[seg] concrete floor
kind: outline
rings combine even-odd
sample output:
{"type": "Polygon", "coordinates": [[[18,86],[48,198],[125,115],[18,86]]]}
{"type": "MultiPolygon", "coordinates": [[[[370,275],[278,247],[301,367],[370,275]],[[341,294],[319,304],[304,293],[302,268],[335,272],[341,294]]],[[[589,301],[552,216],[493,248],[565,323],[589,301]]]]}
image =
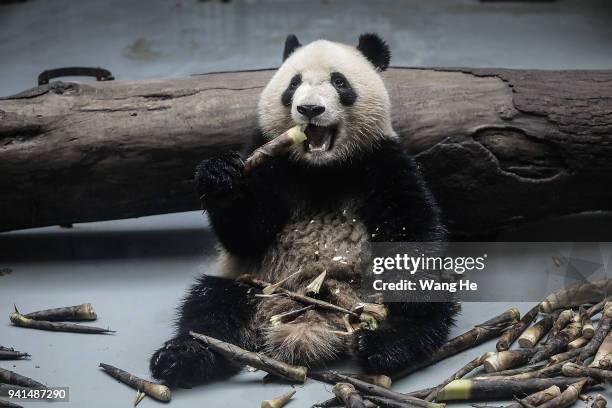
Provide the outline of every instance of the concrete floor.
{"type": "MultiPolygon", "coordinates": [[[[278,65],[285,35],[293,31],[305,42],[322,37],[354,43],[360,32],[377,31],[388,40],[394,53],[393,65],[434,66],[493,66],[527,68],[612,68],[612,3],[607,0],[583,0],[536,3],[480,3],[475,0],[407,1],[233,1],[229,3],[176,0],[102,1],[34,0],[0,7],[0,95],[9,95],[35,85],[37,75],[44,69],[72,65],[101,66],[110,69],[119,80],[166,76],[180,76],[211,71],[251,69],[278,65]]],[[[0,311],[8,315],[15,303],[25,311],[90,301],[94,303],[101,319],[96,323],[119,331],[113,336],[95,336],[42,332],[10,327],[7,318],[0,323],[0,344],[11,345],[31,352],[32,360],[0,363],[0,367],[11,369],[53,385],[71,386],[71,403],[56,406],[83,407],[131,406],[135,391],[116,383],[96,368],[99,362],[114,364],[146,377],[149,354],[171,335],[171,322],[177,302],[194,277],[200,273],[215,273],[213,263],[215,238],[200,214],[194,212],[130,220],[76,225],[74,229],[51,228],[0,234],[0,268],[10,268],[13,273],[0,277],[0,311]]],[[[244,373],[228,381],[175,392],[172,407],[217,406],[237,407],[258,406],[260,401],[286,391],[287,385],[260,385],[261,373],[244,373]]],[[[470,359],[494,346],[490,343],[425,370],[397,384],[397,390],[406,391],[435,384],[470,359]]],[[[505,303],[466,304],[454,334],[460,333],[509,306],[505,303]]],[[[313,382],[299,388],[291,407],[304,407],[329,397],[330,387],[313,382]]],[[[577,224],[575,220],[555,225],[558,236],[571,237],[577,224]]],[[[609,237],[609,229],[598,221],[592,224],[609,237]]],[[[155,401],[146,398],[141,407],[157,405],[155,401]]],[[[536,232],[544,227],[540,225],[526,230],[536,232]]],[[[524,313],[531,305],[519,304],[524,313]]]]}

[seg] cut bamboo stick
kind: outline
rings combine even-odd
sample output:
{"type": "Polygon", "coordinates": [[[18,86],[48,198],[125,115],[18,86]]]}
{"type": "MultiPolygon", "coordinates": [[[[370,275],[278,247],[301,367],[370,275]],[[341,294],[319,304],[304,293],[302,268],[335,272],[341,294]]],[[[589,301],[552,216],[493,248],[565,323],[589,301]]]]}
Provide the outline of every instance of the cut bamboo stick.
{"type": "Polygon", "coordinates": [[[226,358],[244,365],[248,365],[262,370],[277,376],[291,381],[304,382],[308,371],[306,367],[290,365],[280,361],[272,359],[264,354],[245,350],[239,347],[208,336],[190,331],[190,335],[203,343],[226,358]]]}
{"type": "Polygon", "coordinates": [[[515,324],[501,335],[496,345],[496,349],[499,351],[504,351],[509,349],[509,348],[514,342],[525,330],[537,316],[540,309],[539,305],[536,305],[523,316],[519,322],[515,324]]]}
{"type": "Polygon", "coordinates": [[[589,339],[585,337],[580,337],[570,342],[567,346],[568,350],[578,349],[583,347],[589,343],[589,339]]]}
{"type": "Polygon", "coordinates": [[[582,381],[583,378],[578,379],[574,378],[557,377],[553,378],[521,379],[502,378],[502,379],[497,378],[474,380],[476,379],[462,379],[456,380],[448,384],[438,393],[437,400],[442,401],[465,400],[489,400],[510,399],[517,395],[527,395],[550,387],[554,385],[564,388],[578,381],[582,381]]]}
{"type": "Polygon", "coordinates": [[[350,377],[376,385],[387,389],[391,389],[392,382],[391,378],[385,375],[379,374],[378,375],[372,374],[350,373],[343,373],[341,374],[350,377]]]}
{"type": "Polygon", "coordinates": [[[550,331],[555,320],[553,315],[547,315],[539,321],[532,326],[528,328],[519,336],[518,341],[519,346],[523,348],[533,348],[544,335],[550,331]]]}
{"type": "Polygon", "coordinates": [[[560,352],[566,348],[569,343],[579,337],[581,333],[581,323],[580,319],[575,319],[569,324],[554,337],[548,339],[545,345],[538,346],[535,350],[535,352],[529,361],[530,365],[548,358],[560,352]]]}
{"type": "Polygon", "coordinates": [[[391,408],[413,408],[414,406],[408,403],[397,401],[387,398],[376,396],[372,396],[366,395],[364,397],[366,401],[370,401],[374,407],[391,408]]]}
{"type": "Polygon", "coordinates": [[[306,286],[305,291],[306,295],[310,296],[318,294],[325,279],[327,274],[327,270],[325,270],[314,279],[306,286]]]}
{"type": "MultiPolygon", "coordinates": [[[[604,339],[597,351],[593,360],[589,366],[594,367],[598,367],[605,368],[608,366],[603,364],[604,360],[609,360],[612,355],[612,331],[610,331],[604,339]]],[[[595,338],[591,340],[592,342],[595,338]]]]}
{"type": "Polygon", "coordinates": [[[157,400],[167,402],[171,400],[171,391],[167,386],[140,378],[114,366],[100,362],[99,367],[103,369],[106,373],[112,377],[133,388],[140,391],[157,400]]]}
{"type": "Polygon", "coordinates": [[[534,353],[534,349],[514,349],[495,353],[489,356],[483,361],[483,365],[486,371],[490,373],[504,370],[516,367],[527,362],[534,353]]]}
{"type": "Polygon", "coordinates": [[[16,309],[10,316],[10,321],[16,326],[27,328],[50,331],[56,331],[89,334],[108,334],[115,333],[115,331],[98,327],[82,325],[74,323],[52,322],[48,321],[34,320],[21,315],[16,309]]]}
{"type": "Polygon", "coordinates": [[[38,387],[45,387],[45,385],[30,378],[21,375],[12,371],[0,368],[0,383],[3,383],[17,385],[25,387],[37,388],[38,387]]]}
{"type": "Polygon", "coordinates": [[[97,315],[91,303],[87,303],[79,305],[66,307],[47,309],[33,312],[23,315],[27,318],[36,320],[53,321],[91,321],[97,319],[97,315]]]}
{"type": "Polygon", "coordinates": [[[550,364],[554,364],[572,359],[580,354],[583,349],[573,349],[575,350],[570,350],[562,353],[556,354],[554,355],[549,358],[549,362],[550,364]]]}
{"type": "Polygon", "coordinates": [[[25,352],[18,351],[11,348],[1,347],[0,345],[0,360],[14,360],[26,358],[30,357],[30,354],[29,354],[25,352]]]}

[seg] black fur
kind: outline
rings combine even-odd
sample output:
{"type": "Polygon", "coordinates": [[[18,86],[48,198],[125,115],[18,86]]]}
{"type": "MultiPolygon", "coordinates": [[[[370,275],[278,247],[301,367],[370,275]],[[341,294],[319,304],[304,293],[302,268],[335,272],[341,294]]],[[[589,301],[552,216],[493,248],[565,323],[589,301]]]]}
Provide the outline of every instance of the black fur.
{"type": "Polygon", "coordinates": [[[251,332],[250,325],[256,306],[255,289],[232,280],[203,275],[199,278],[196,284],[192,287],[180,309],[176,336],[155,352],[150,361],[150,369],[154,377],[165,382],[169,385],[187,387],[210,380],[225,377],[237,372],[240,368],[203,346],[189,335],[189,331],[203,333],[250,350],[255,348],[255,335],[251,332]]]}
{"type": "MultiPolygon", "coordinates": [[[[438,207],[422,179],[414,160],[405,154],[397,141],[383,141],[370,153],[365,153],[351,161],[316,167],[305,166],[289,161],[286,156],[274,158],[245,176],[243,162],[236,153],[203,161],[198,167],[196,174],[198,193],[204,197],[212,225],[223,246],[232,253],[259,259],[288,219],[290,210],[298,204],[321,210],[335,208],[345,198],[356,198],[363,203],[359,213],[375,241],[437,241],[445,239],[445,230],[441,223],[438,207]]],[[[156,352],[151,361],[151,369],[155,377],[174,385],[199,382],[231,374],[236,368],[215,354],[202,348],[185,334],[191,329],[249,348],[254,347],[250,322],[255,306],[245,286],[216,278],[204,277],[190,292],[180,312],[177,337],[156,352]]],[[[389,303],[390,317],[375,331],[360,331],[355,335],[354,347],[358,362],[369,372],[386,372],[428,358],[446,339],[456,313],[455,305],[451,303],[389,303]]]]}
{"type": "Polygon", "coordinates": [[[333,72],[331,75],[330,81],[338,93],[341,104],[346,106],[350,106],[354,104],[357,98],[357,93],[343,74],[338,72],[333,72]]]}
{"type": "Polygon", "coordinates": [[[302,79],[300,74],[295,74],[292,78],[290,82],[285,90],[281,95],[281,102],[284,106],[289,107],[292,105],[292,101],[294,93],[301,83],[302,79]]]}
{"type": "Polygon", "coordinates": [[[391,55],[389,48],[386,42],[380,38],[377,34],[371,33],[365,33],[360,36],[357,48],[373,65],[381,71],[386,70],[389,66],[391,55]]]}
{"type": "Polygon", "coordinates": [[[283,62],[298,48],[301,46],[298,39],[297,38],[294,34],[291,34],[287,36],[283,53],[283,62]]]}

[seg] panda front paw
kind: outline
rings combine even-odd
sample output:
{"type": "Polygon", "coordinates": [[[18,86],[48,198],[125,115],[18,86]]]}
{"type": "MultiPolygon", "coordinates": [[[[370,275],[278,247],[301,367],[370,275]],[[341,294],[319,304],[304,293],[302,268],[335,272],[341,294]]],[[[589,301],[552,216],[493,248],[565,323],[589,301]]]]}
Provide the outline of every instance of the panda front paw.
{"type": "Polygon", "coordinates": [[[194,385],[232,373],[238,370],[229,361],[209,350],[189,335],[176,337],[168,341],[152,355],[150,362],[150,370],[154,378],[164,382],[171,387],[178,387],[189,388],[194,385]]]}
{"type": "Polygon", "coordinates": [[[244,162],[238,153],[234,152],[230,152],[221,156],[204,160],[197,166],[195,174],[195,180],[198,192],[203,202],[207,205],[213,204],[222,206],[232,201],[241,196],[242,190],[244,183],[244,162]]]}

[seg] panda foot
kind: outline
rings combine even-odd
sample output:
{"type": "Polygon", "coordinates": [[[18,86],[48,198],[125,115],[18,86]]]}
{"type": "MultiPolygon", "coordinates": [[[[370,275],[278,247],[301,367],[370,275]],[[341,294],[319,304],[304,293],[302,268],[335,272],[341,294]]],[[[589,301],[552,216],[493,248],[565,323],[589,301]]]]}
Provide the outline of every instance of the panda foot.
{"type": "Polygon", "coordinates": [[[152,355],[150,362],[150,370],[154,378],[164,382],[171,387],[191,388],[191,386],[235,373],[239,368],[229,362],[229,361],[209,350],[188,335],[182,335],[168,341],[152,355]]]}

